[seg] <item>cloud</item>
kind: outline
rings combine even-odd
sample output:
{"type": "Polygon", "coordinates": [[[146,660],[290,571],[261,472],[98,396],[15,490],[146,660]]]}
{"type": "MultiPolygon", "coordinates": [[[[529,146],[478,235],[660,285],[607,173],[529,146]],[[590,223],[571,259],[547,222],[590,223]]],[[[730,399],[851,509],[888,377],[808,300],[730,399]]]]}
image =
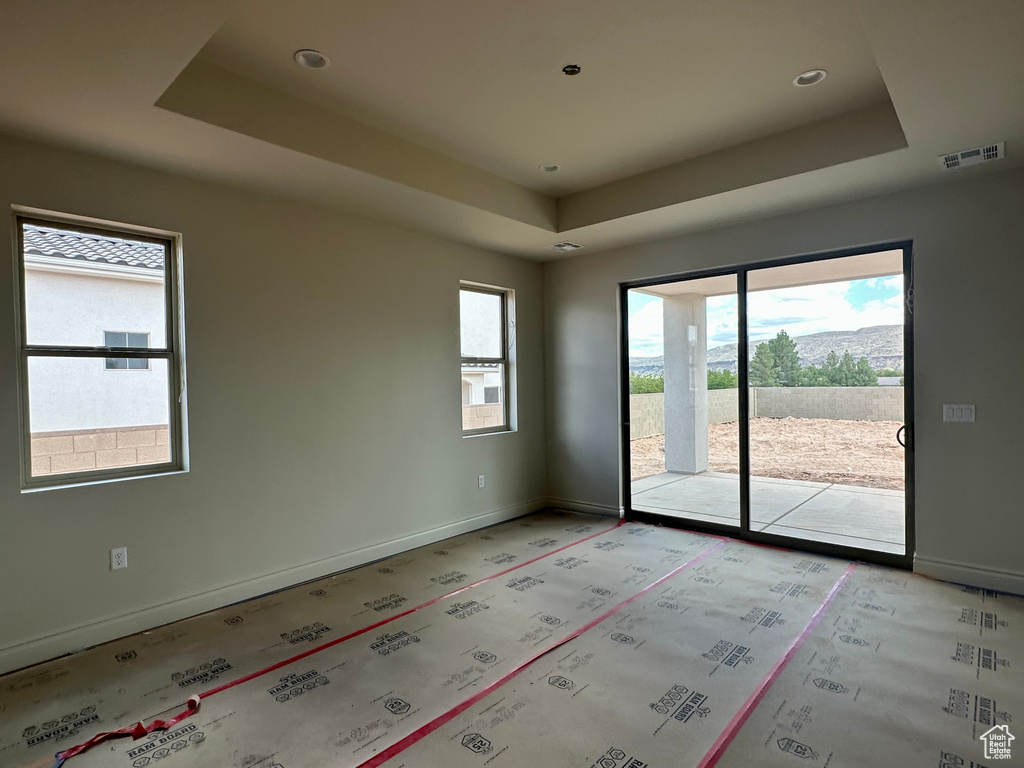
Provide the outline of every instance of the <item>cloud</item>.
{"type": "Polygon", "coordinates": [[[630,298],[629,333],[629,355],[644,357],[664,355],[663,318],[663,300],[656,297],[644,297],[644,300],[633,301],[633,293],[630,298]],[[637,308],[633,309],[635,303],[637,308]]]}
{"type": "MultiPolygon", "coordinates": [[[[825,331],[854,330],[865,327],[903,324],[902,275],[888,277],[830,283],[754,292],[748,294],[748,322],[751,340],[758,341],[773,337],[783,329],[791,336],[799,336],[825,331]]],[[[653,356],[663,354],[664,345],[663,334],[662,301],[655,297],[630,293],[630,356],[653,356]]],[[[737,342],[737,299],[733,296],[710,297],[707,301],[707,332],[709,347],[737,342]]]]}

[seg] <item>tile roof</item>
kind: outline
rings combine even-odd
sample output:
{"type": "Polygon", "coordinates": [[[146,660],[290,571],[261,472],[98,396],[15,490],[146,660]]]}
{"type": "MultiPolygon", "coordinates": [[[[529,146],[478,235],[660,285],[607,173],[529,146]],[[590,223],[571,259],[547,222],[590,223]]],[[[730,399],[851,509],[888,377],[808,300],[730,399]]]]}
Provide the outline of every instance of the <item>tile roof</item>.
{"type": "Polygon", "coordinates": [[[24,254],[29,255],[63,258],[71,260],[118,265],[162,271],[164,267],[164,247],[159,244],[46,227],[24,224],[24,254]]]}

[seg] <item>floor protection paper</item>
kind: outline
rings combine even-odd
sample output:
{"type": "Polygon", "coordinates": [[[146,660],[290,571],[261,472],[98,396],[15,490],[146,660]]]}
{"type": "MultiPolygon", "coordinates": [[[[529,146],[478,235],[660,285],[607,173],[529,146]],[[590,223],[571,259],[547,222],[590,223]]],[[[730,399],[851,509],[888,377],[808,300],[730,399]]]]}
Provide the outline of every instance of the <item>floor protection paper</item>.
{"type": "Polygon", "coordinates": [[[613,530],[619,521],[605,517],[572,513],[546,512],[455,537],[359,568],[142,633],[0,678],[0,766],[22,766],[83,741],[99,731],[111,730],[183,705],[189,696],[242,677],[433,600],[537,558],[556,557],[560,548],[613,530]]]}
{"type": "Polygon", "coordinates": [[[668,537],[642,536],[653,529],[628,525],[611,532],[398,619],[387,626],[332,647],[204,700],[201,709],[177,730],[140,743],[120,742],[102,745],[74,760],[80,768],[151,765],[158,751],[179,745],[181,765],[210,766],[282,765],[357,766],[464,701],[473,691],[486,687],[588,622],[721,542],[710,537],[678,532],[668,537]],[[189,744],[189,737],[200,732],[203,740],[189,744]]]}
{"type": "Polygon", "coordinates": [[[844,572],[847,564],[730,542],[685,571],[679,573],[591,630],[541,659],[463,713],[383,764],[389,768],[420,766],[576,766],[602,768],[682,767],[699,765],[737,711],[807,625],[844,572]]]}
{"type": "Polygon", "coordinates": [[[1024,739],[1015,750],[1011,736],[1024,711],[1024,598],[939,582],[888,569],[864,566],[858,569],[811,636],[777,680],[724,754],[720,767],[812,765],[849,768],[867,765],[920,766],[930,768],[976,768],[1024,764],[1024,739]]]}
{"type": "Polygon", "coordinates": [[[198,710],[168,731],[99,745],[67,762],[68,768],[377,768],[483,768],[673,768],[725,766],[920,766],[924,768],[983,768],[1024,763],[1024,745],[1010,756],[1014,715],[1024,710],[1024,599],[935,581],[898,571],[668,529],[579,515],[546,513],[474,533],[0,678],[0,768],[52,768],[53,754],[102,731],[177,713],[194,692],[205,695],[198,710]]]}

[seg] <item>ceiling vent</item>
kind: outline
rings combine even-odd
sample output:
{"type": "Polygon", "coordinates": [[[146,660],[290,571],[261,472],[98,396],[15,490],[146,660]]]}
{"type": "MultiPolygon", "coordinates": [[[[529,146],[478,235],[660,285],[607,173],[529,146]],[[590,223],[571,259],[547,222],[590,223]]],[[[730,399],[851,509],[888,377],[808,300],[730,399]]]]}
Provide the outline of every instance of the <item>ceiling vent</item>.
{"type": "Polygon", "coordinates": [[[947,170],[973,165],[997,159],[1002,159],[1005,155],[1004,142],[996,143],[939,156],[938,160],[942,169],[947,170]]]}
{"type": "Polygon", "coordinates": [[[564,241],[552,245],[551,248],[562,252],[570,252],[582,248],[582,245],[568,241],[564,241]]]}

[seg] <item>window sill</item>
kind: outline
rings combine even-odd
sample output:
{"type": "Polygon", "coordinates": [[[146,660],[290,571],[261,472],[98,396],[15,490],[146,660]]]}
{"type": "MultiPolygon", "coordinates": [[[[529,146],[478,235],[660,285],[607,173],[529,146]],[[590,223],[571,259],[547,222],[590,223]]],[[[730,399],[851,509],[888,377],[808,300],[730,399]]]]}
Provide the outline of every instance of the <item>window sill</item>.
{"type": "Polygon", "coordinates": [[[467,431],[462,434],[463,439],[508,434],[515,434],[518,430],[514,428],[501,428],[500,429],[473,431],[467,431]]]}
{"type": "Polygon", "coordinates": [[[28,494],[56,490],[62,490],[115,483],[150,478],[187,474],[190,470],[175,467],[163,470],[156,470],[149,472],[122,476],[93,478],[76,481],[71,478],[66,482],[42,485],[31,485],[21,489],[21,494],[28,494]]]}

